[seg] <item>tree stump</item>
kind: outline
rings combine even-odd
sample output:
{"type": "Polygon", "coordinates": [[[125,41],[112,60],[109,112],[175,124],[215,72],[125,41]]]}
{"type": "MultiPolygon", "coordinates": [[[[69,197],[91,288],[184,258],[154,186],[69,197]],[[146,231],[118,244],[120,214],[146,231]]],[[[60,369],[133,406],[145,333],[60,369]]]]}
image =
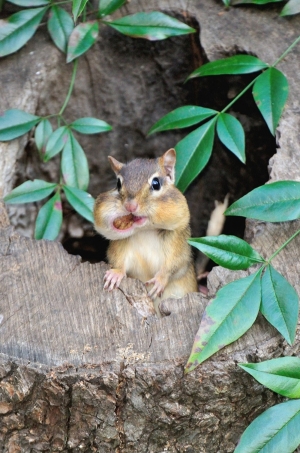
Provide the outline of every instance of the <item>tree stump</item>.
{"type": "Polygon", "coordinates": [[[102,290],[105,264],[80,263],[78,257],[68,255],[59,243],[33,240],[16,235],[11,227],[2,221],[1,238],[1,371],[1,439],[3,451],[97,451],[101,452],[126,451],[218,451],[222,444],[225,452],[232,450],[242,430],[255,414],[275,401],[276,397],[238,370],[236,363],[257,357],[257,344],[264,345],[269,354],[280,354],[280,337],[261,320],[241,340],[208,361],[188,376],[184,376],[183,368],[197,330],[206,301],[200,294],[191,294],[180,300],[166,300],[161,310],[167,315],[160,319],[155,316],[144,286],[138,281],[126,279],[118,290],[109,293],[102,290]]]}
{"type": "MultiPolygon", "coordinates": [[[[71,452],[128,453],[196,452],[203,453],[232,452],[243,430],[260,412],[279,401],[279,397],[259,384],[236,365],[240,362],[257,361],[285,355],[300,355],[299,329],[294,346],[289,346],[261,315],[251,329],[238,341],[220,351],[190,374],[184,375],[183,371],[205,306],[221,286],[248,273],[214,268],[209,277],[209,298],[197,293],[188,295],[181,300],[169,299],[162,303],[163,318],[156,317],[144,286],[136,280],[126,278],[119,288],[110,293],[103,291],[103,277],[107,266],[103,263],[82,263],[79,257],[69,255],[58,242],[38,241],[20,235],[9,222],[5,207],[0,204],[0,448],[3,453],[71,452]]],[[[188,12],[200,22],[201,42],[207,57],[212,60],[232,53],[237,49],[254,54],[271,64],[298,34],[300,17],[293,17],[287,22],[271,9],[238,8],[225,11],[221,3],[201,0],[188,7],[188,12]]],[[[280,64],[290,82],[290,98],[279,128],[278,149],[270,164],[271,180],[286,179],[300,180],[299,168],[300,148],[298,141],[300,87],[296,65],[299,60],[299,48],[280,64]]],[[[251,221],[247,223],[246,238],[263,256],[270,256],[299,226],[299,222],[272,224],[251,221]]],[[[1,108],[22,108],[34,113],[38,107],[40,90],[48,80],[31,70],[29,57],[27,70],[32,79],[24,85],[20,74],[12,81],[14,95],[5,97],[1,108]]],[[[1,188],[5,194],[11,188],[17,157],[22,153],[27,137],[0,145],[1,188]]],[[[274,261],[274,265],[300,293],[298,274],[300,238],[296,238],[274,261]]],[[[141,1],[139,7],[146,10],[158,9],[158,3],[141,1]]],[[[19,57],[15,55],[5,59],[7,67],[14,67],[19,57]]],[[[158,2],[162,10],[174,9],[174,2],[158,2]]],[[[36,44],[29,44],[22,53],[38,52],[36,44]]],[[[45,71],[50,62],[44,58],[39,61],[45,71]]],[[[137,6],[132,3],[125,12],[134,12],[137,6]]],[[[187,8],[181,1],[176,8],[187,8]]]]}

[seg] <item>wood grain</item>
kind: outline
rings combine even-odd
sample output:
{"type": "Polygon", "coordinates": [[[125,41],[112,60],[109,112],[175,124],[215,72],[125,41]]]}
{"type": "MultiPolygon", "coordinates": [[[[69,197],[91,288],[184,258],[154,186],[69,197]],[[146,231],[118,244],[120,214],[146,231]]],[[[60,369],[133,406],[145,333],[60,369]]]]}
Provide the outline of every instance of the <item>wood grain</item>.
{"type": "MultiPolygon", "coordinates": [[[[263,354],[278,354],[278,336],[262,319],[238,342],[216,355],[188,376],[184,376],[183,372],[203,310],[208,300],[198,293],[191,294],[180,300],[168,299],[162,303],[163,318],[156,317],[143,284],[133,279],[125,279],[118,290],[111,292],[103,291],[103,277],[108,265],[81,263],[79,257],[69,256],[59,243],[47,241],[37,241],[17,235],[7,221],[2,208],[3,217],[0,221],[0,268],[1,284],[0,315],[1,319],[0,338],[0,446],[5,453],[21,452],[41,451],[158,452],[170,447],[172,451],[185,452],[188,444],[191,451],[216,452],[223,441],[222,431],[231,429],[226,448],[233,449],[241,431],[254,412],[248,408],[256,407],[258,397],[260,410],[276,401],[277,397],[268,393],[262,402],[263,387],[254,392],[253,382],[239,371],[236,363],[257,355],[258,343],[263,354]],[[246,415],[243,422],[237,422],[242,409],[246,415]],[[199,438],[204,446],[199,449],[199,438]]],[[[215,286],[226,283],[227,276],[215,270],[212,275],[215,286]]],[[[232,279],[239,277],[230,273],[232,279]]]]}

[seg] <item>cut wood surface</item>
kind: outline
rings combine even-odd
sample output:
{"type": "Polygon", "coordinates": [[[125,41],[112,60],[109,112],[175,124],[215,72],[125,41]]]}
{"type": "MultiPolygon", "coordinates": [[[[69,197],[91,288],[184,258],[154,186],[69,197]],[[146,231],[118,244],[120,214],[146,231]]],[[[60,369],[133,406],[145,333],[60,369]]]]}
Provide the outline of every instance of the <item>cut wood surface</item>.
{"type": "MultiPolygon", "coordinates": [[[[58,242],[38,241],[18,236],[8,224],[2,207],[0,238],[1,309],[0,350],[0,411],[2,415],[0,429],[0,444],[4,452],[59,451],[138,452],[183,451],[216,452],[233,450],[241,431],[256,412],[257,405],[259,411],[276,401],[276,397],[256,384],[237,367],[237,362],[257,358],[259,348],[265,356],[282,353],[282,340],[262,319],[238,342],[220,353],[188,376],[184,376],[183,371],[207,299],[196,293],[179,300],[166,300],[161,308],[167,316],[156,318],[143,285],[136,280],[125,279],[120,288],[109,293],[102,290],[105,264],[81,263],[78,257],[68,255],[58,242]]],[[[214,272],[214,285],[223,285],[225,277],[214,272]]],[[[237,273],[231,273],[229,279],[237,278],[237,273]]]]}
{"type": "MultiPolygon", "coordinates": [[[[58,242],[38,241],[20,235],[10,223],[4,205],[0,204],[0,448],[3,453],[71,452],[128,453],[228,453],[233,451],[243,430],[259,414],[279,400],[277,396],[266,389],[238,367],[239,362],[258,361],[286,355],[300,355],[299,328],[294,345],[290,346],[260,316],[250,331],[238,341],[222,350],[185,377],[183,371],[205,306],[221,286],[247,273],[214,268],[208,279],[209,297],[194,293],[180,300],[165,300],[162,305],[163,318],[157,318],[144,286],[136,280],[125,278],[120,288],[110,293],[103,291],[103,277],[107,264],[82,263],[79,257],[69,255],[58,242]]],[[[200,38],[205,54],[211,60],[241,51],[254,54],[271,64],[299,33],[299,16],[285,20],[272,10],[242,7],[226,11],[221,2],[201,0],[193,2],[147,1],[132,2],[125,7],[124,13],[155,9],[187,11],[199,21],[201,32],[200,38]]],[[[40,47],[32,41],[20,52],[1,61],[0,79],[12,92],[5,91],[0,101],[1,109],[18,108],[35,113],[38,107],[44,112],[48,101],[57,91],[66,94],[68,79],[58,84],[56,68],[64,59],[41,32],[40,47]],[[28,76],[24,83],[23,68],[28,76]],[[26,63],[21,60],[21,55],[26,56],[26,63]]],[[[280,64],[290,82],[290,98],[279,126],[278,149],[270,164],[270,179],[300,179],[299,112],[300,87],[299,78],[299,47],[280,64]]],[[[298,222],[272,224],[247,222],[246,239],[265,257],[269,256],[300,227],[298,222]]],[[[28,136],[0,145],[0,190],[7,194],[13,184],[18,157],[22,155],[28,136]]],[[[299,257],[300,239],[296,238],[274,261],[274,265],[300,293],[299,276],[299,257]]],[[[85,105],[85,97],[90,85],[82,82],[80,70],[76,92],[78,105],[85,105]]],[[[19,206],[10,211],[12,224],[18,215],[28,231],[28,211],[19,206]]],[[[98,52],[91,50],[91,59],[84,60],[87,69],[98,52]]],[[[138,113],[143,99],[137,96],[134,107],[138,113]]],[[[114,145],[113,141],[104,147],[106,151],[114,145]]],[[[100,167],[107,157],[103,152],[100,167]]],[[[56,173],[50,165],[51,178],[56,173]]]]}

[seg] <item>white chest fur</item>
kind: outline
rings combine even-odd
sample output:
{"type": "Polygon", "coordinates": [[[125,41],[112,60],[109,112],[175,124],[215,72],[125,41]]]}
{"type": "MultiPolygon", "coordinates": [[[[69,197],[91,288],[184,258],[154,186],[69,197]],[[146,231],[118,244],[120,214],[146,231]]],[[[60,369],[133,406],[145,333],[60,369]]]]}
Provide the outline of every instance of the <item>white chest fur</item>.
{"type": "Polygon", "coordinates": [[[127,248],[125,260],[125,264],[126,274],[129,276],[133,276],[144,282],[154,277],[154,276],[160,269],[164,267],[166,251],[163,248],[163,241],[159,233],[155,230],[151,231],[141,231],[130,237],[127,242],[127,248]]]}

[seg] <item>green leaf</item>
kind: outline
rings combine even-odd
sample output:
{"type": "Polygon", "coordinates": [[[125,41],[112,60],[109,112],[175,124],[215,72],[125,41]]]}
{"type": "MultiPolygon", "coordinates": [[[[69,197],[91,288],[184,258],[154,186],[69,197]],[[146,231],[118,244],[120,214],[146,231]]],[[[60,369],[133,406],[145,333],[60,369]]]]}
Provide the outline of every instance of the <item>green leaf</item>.
{"type": "Polygon", "coordinates": [[[169,37],[187,34],[195,32],[196,30],[174,18],[158,11],[151,12],[141,12],[120,18],[113,21],[102,21],[117,30],[123,34],[130,36],[148,39],[148,40],[152,41],[165,39],[169,37]]]}
{"type": "Polygon", "coordinates": [[[7,19],[1,20],[0,29],[0,57],[2,57],[13,53],[20,49],[34,34],[44,15],[48,8],[44,7],[42,8],[38,8],[23,10],[12,15],[7,19]]]}
{"type": "Polygon", "coordinates": [[[177,108],[161,118],[158,122],[153,125],[150,130],[148,135],[157,132],[173,129],[189,127],[217,114],[218,112],[214,110],[202,107],[194,106],[189,105],[177,108]]]}
{"type": "Polygon", "coordinates": [[[239,364],[239,366],[253,376],[255,379],[266,387],[279,394],[289,398],[300,398],[300,358],[296,357],[282,357],[258,363],[249,363],[239,364]]]}
{"type": "Polygon", "coordinates": [[[76,131],[82,134],[93,134],[105,132],[112,130],[112,127],[107,123],[101,120],[95,118],[89,117],[86,117],[75,120],[72,124],[71,122],[70,126],[71,128],[76,131]]]}
{"type": "Polygon", "coordinates": [[[189,79],[196,77],[205,76],[215,75],[234,74],[244,74],[256,72],[269,67],[268,65],[259,59],[253,56],[249,55],[236,55],[225,59],[221,59],[211,62],[207,63],[196,69],[188,78],[189,79]]]}
{"type": "Polygon", "coordinates": [[[36,128],[35,133],[35,139],[36,145],[41,154],[44,155],[46,151],[46,146],[50,136],[51,136],[52,132],[53,132],[51,123],[47,119],[43,119],[38,125],[36,128]]]}
{"type": "Polygon", "coordinates": [[[55,44],[62,52],[66,53],[67,49],[68,41],[72,32],[74,28],[74,23],[72,18],[68,12],[64,9],[58,6],[53,5],[51,8],[47,25],[49,33],[52,39],[55,44]]]}
{"type": "Polygon", "coordinates": [[[285,402],[272,407],[267,410],[254,420],[244,432],[234,453],[293,453],[300,443],[300,400],[294,400],[285,402]]]}
{"type": "Polygon", "coordinates": [[[212,152],[214,137],[214,129],[217,118],[213,118],[188,135],[175,146],[177,156],[176,167],[176,182],[178,189],[184,192],[189,185],[203,169],[208,162],[212,152]]]}
{"type": "Polygon", "coordinates": [[[200,238],[193,238],[188,241],[190,245],[195,247],[219,265],[232,270],[244,270],[255,264],[265,262],[263,258],[245,241],[235,236],[227,235],[221,235],[217,236],[208,236],[200,238]]]}
{"type": "Polygon", "coordinates": [[[27,181],[14,189],[10,193],[4,197],[4,202],[11,204],[24,203],[38,201],[50,195],[58,185],[55,183],[49,183],[45,181],[36,179],[32,181],[27,181]]]}
{"type": "Polygon", "coordinates": [[[58,191],[40,210],[37,217],[36,221],[35,232],[35,239],[45,239],[52,240],[56,239],[59,233],[62,223],[62,208],[61,199],[58,191]]]}
{"type": "Polygon", "coordinates": [[[269,3],[274,3],[282,1],[283,0],[231,0],[231,4],[233,5],[242,4],[250,4],[263,5],[269,3]]]}
{"type": "Polygon", "coordinates": [[[297,14],[300,13],[300,0],[289,0],[282,10],[280,16],[284,16],[297,14]]]}
{"type": "Polygon", "coordinates": [[[72,12],[74,19],[75,23],[76,22],[78,17],[80,16],[84,9],[88,0],[72,0],[72,12]]]}
{"type": "Polygon", "coordinates": [[[12,140],[26,133],[39,122],[41,118],[39,117],[17,109],[12,109],[4,112],[4,114],[0,116],[0,141],[7,141],[12,140]]]}
{"type": "Polygon", "coordinates": [[[23,7],[35,7],[44,5],[48,5],[50,4],[49,0],[6,0],[13,4],[23,7]]]}
{"type": "Polygon", "coordinates": [[[270,265],[268,265],[262,279],[262,299],[261,312],[265,317],[283,336],[289,344],[293,343],[295,338],[299,309],[298,295],[295,290],[285,278],[270,265]]]}
{"type": "Polygon", "coordinates": [[[70,134],[67,142],[63,149],[61,165],[62,172],[64,180],[67,186],[76,187],[85,191],[87,189],[89,182],[89,171],[87,159],[84,152],[82,148],[78,142],[72,134],[70,134]]]}
{"type": "Polygon", "coordinates": [[[225,286],[218,291],[216,298],[212,300],[206,308],[202,318],[188,362],[184,372],[190,372],[206,359],[221,349],[239,338],[251,327],[255,320],[259,310],[261,295],[261,286],[260,282],[261,270],[247,277],[235,281],[225,286]]]}
{"type": "Polygon", "coordinates": [[[284,74],[276,68],[271,67],[260,75],[256,80],[253,89],[253,96],[257,105],[269,128],[271,133],[275,136],[275,130],[277,126],[288,96],[288,82],[284,74]]]}
{"type": "Polygon", "coordinates": [[[240,216],[271,222],[278,222],[294,220],[300,218],[300,182],[292,181],[278,181],[273,183],[267,184],[259,187],[250,192],[235,202],[225,211],[225,215],[240,216]]]}
{"type": "Polygon", "coordinates": [[[220,113],[218,117],[217,124],[217,131],[219,138],[224,145],[244,163],[245,163],[245,137],[244,130],[240,122],[233,116],[229,114],[225,113],[220,113]]]}
{"type": "Polygon", "coordinates": [[[100,0],[99,3],[99,9],[100,17],[103,17],[107,15],[111,14],[118,9],[124,4],[126,3],[126,0],[100,0]]]}
{"type": "Polygon", "coordinates": [[[70,36],[68,45],[67,54],[67,64],[73,60],[86,52],[95,42],[97,38],[99,31],[99,26],[97,21],[89,21],[87,22],[81,23],[75,27],[70,36]]]}
{"type": "Polygon", "coordinates": [[[75,187],[72,187],[64,185],[63,187],[66,197],[68,201],[79,214],[89,221],[93,223],[94,221],[93,210],[95,199],[88,193],[75,187]]]}
{"type": "Polygon", "coordinates": [[[61,126],[63,127],[60,127],[51,134],[48,140],[46,147],[46,151],[44,157],[44,161],[46,162],[48,161],[62,150],[66,143],[67,143],[69,136],[68,128],[65,126],[61,126]]]}

